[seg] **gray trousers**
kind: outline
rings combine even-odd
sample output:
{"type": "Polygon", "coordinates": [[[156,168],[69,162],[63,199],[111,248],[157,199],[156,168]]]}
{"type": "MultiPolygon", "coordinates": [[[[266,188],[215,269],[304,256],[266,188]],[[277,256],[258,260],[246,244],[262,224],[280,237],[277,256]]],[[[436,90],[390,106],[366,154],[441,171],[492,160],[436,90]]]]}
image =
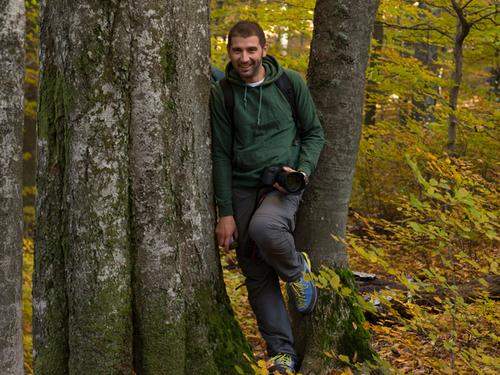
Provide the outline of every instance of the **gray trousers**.
{"type": "Polygon", "coordinates": [[[233,189],[233,211],[239,235],[238,239],[237,258],[244,275],[250,304],[256,316],[259,329],[267,345],[268,355],[273,356],[278,353],[287,353],[295,356],[290,319],[286,310],[279,283],[279,278],[285,281],[295,281],[300,277],[304,267],[303,259],[296,250],[293,235],[293,231],[295,227],[295,215],[299,206],[301,195],[285,195],[275,190],[267,194],[262,202],[255,211],[258,189],[233,189]]]}

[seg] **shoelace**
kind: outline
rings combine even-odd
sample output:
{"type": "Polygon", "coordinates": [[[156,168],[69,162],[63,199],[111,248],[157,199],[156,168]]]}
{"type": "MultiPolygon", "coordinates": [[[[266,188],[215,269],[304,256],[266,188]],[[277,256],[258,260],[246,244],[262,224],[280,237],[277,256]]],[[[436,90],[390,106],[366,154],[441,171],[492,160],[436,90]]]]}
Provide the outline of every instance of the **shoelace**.
{"type": "Polygon", "coordinates": [[[271,358],[271,362],[273,365],[276,364],[282,365],[286,366],[290,368],[293,366],[293,361],[290,355],[283,353],[275,355],[271,358]]]}

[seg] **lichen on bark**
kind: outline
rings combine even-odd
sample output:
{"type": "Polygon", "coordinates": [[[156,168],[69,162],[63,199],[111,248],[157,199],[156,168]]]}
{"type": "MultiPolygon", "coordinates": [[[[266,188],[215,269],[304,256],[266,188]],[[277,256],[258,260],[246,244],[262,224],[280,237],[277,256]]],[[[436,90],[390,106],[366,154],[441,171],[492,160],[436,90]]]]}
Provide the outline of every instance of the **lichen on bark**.
{"type": "Polygon", "coordinates": [[[0,232],[2,237],[0,241],[0,366],[1,372],[10,375],[20,375],[24,373],[23,365],[22,304],[22,235],[23,231],[22,210],[22,178],[23,88],[25,22],[25,10],[23,1],[8,0],[0,2],[0,189],[0,232]]]}

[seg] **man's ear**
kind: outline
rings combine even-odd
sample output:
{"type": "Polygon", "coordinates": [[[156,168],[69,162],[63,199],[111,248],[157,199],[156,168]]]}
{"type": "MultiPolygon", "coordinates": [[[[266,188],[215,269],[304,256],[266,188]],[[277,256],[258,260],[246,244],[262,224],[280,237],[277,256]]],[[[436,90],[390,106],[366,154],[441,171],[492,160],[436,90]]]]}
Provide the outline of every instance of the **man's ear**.
{"type": "Polygon", "coordinates": [[[264,58],[267,54],[267,44],[265,44],[263,48],[263,56],[264,58]]]}

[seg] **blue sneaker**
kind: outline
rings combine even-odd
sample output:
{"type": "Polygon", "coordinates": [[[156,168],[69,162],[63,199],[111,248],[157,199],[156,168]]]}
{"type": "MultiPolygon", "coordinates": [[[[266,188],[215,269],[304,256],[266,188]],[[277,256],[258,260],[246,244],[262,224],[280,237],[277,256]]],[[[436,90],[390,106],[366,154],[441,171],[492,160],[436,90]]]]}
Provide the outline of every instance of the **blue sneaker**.
{"type": "Polygon", "coordinates": [[[297,310],[300,314],[310,314],[314,310],[317,300],[317,289],[314,284],[311,272],[311,264],[308,256],[305,252],[301,252],[304,259],[304,270],[302,276],[296,281],[288,283],[289,296],[291,296],[297,310]]]}
{"type": "Polygon", "coordinates": [[[295,368],[296,364],[294,358],[289,354],[283,353],[279,353],[271,358],[268,363],[268,370],[270,374],[275,374],[276,372],[280,374],[295,374],[295,368]]]}

